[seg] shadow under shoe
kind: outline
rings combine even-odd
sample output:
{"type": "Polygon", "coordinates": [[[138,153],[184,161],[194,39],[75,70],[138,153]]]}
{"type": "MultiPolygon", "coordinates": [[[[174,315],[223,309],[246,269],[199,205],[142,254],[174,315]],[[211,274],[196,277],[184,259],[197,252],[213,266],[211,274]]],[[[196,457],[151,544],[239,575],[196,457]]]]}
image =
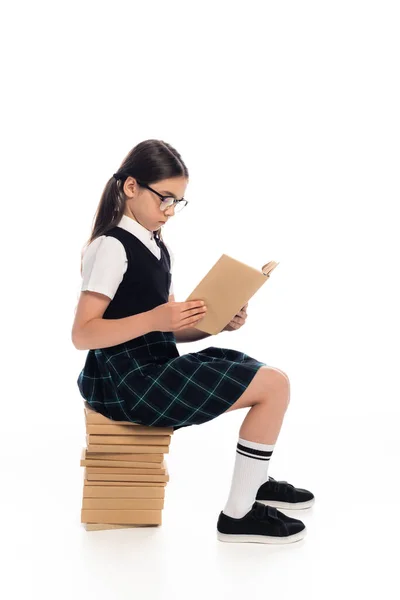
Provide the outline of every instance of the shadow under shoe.
{"type": "Polygon", "coordinates": [[[217,524],[217,537],[220,541],[227,542],[245,542],[268,543],[276,544],[283,543],[292,543],[300,540],[306,535],[306,528],[303,522],[288,516],[274,508],[255,501],[250,511],[241,518],[234,518],[226,515],[221,511],[217,524]]]}

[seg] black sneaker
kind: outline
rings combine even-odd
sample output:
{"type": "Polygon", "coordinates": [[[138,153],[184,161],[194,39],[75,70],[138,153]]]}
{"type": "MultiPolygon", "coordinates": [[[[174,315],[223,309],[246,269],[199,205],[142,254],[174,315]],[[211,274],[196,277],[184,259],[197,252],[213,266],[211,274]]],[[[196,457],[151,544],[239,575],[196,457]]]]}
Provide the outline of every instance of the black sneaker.
{"type": "Polygon", "coordinates": [[[270,476],[268,481],[261,485],[256,495],[256,500],[261,503],[280,509],[303,509],[311,507],[315,501],[315,497],[310,491],[301,488],[297,488],[285,481],[278,481],[271,477],[270,476]]]}
{"type": "Polygon", "coordinates": [[[292,518],[279,511],[275,508],[255,501],[250,511],[241,518],[235,518],[225,515],[221,510],[217,524],[217,537],[220,541],[227,542],[248,542],[271,543],[275,544],[296,542],[304,537],[306,532],[306,527],[302,521],[292,518]]]}

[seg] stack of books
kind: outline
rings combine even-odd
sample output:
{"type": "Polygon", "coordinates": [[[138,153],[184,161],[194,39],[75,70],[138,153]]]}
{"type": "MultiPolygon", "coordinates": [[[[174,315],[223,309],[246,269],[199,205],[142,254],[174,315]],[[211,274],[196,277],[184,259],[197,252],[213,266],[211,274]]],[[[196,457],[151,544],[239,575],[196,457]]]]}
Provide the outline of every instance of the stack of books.
{"type": "Polygon", "coordinates": [[[85,467],[81,519],[87,530],[106,529],[158,525],[162,525],[162,510],[164,506],[165,489],[169,476],[164,454],[168,454],[173,428],[144,426],[133,423],[110,420],[94,410],[84,401],[87,446],[82,449],[81,466],[85,467]]]}

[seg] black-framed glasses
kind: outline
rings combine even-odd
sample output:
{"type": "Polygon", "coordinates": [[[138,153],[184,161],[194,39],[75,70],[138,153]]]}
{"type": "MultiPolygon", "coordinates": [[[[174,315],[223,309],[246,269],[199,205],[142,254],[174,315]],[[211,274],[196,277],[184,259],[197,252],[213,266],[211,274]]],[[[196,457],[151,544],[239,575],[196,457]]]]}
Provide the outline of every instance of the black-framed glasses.
{"type": "Polygon", "coordinates": [[[187,205],[188,201],[184,198],[178,199],[172,196],[165,196],[158,192],[148,185],[138,180],[136,180],[139,185],[151,191],[157,195],[161,199],[160,208],[164,212],[169,206],[175,205],[175,212],[179,212],[181,210],[187,205]]]}

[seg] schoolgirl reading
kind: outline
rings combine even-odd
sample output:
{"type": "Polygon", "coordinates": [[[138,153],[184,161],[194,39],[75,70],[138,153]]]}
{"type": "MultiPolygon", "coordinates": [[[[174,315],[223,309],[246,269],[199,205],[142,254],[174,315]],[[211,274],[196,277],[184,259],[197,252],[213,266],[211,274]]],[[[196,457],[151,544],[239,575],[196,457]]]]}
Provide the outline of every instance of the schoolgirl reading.
{"type": "MultiPolygon", "coordinates": [[[[313,493],[268,476],[268,467],[289,401],[290,385],[286,373],[234,349],[210,346],[198,352],[180,354],[176,344],[202,339],[210,336],[192,327],[202,319],[207,309],[203,301],[176,302],[170,275],[174,256],[160,233],[163,226],[188,204],[185,196],[190,175],[181,155],[169,144],[160,140],[150,139],[137,144],[128,154],[117,171],[108,179],[98,206],[92,231],[83,253],[81,269],[82,285],[72,330],[72,342],[77,349],[89,351],[77,381],[80,393],[93,409],[115,421],[129,421],[148,426],[181,428],[206,422],[232,410],[251,407],[240,428],[231,488],[227,502],[217,521],[217,536],[220,541],[237,542],[287,543],[304,538],[306,528],[302,521],[288,516],[277,509],[308,508],[314,503],[313,493]]],[[[224,329],[233,332],[244,324],[247,315],[247,304],[224,329]]]]}

